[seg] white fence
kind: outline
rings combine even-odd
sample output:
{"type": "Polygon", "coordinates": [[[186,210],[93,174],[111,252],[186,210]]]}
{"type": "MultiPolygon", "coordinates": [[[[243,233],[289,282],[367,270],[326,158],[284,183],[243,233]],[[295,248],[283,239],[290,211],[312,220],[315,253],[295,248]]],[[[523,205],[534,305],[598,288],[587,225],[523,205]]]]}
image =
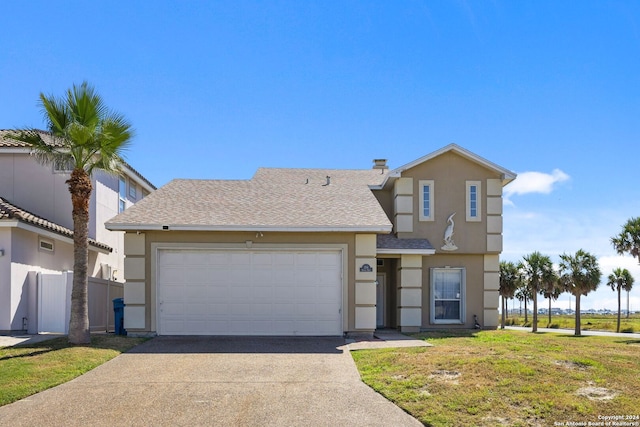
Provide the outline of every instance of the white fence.
{"type": "MultiPolygon", "coordinates": [[[[38,273],[37,280],[37,329],[37,333],[45,332],[62,333],[68,333],[73,275],[71,272],[63,272],[59,274],[45,273],[38,273]]],[[[88,283],[89,315],[90,331],[114,331],[114,324],[113,299],[123,297],[123,284],[98,278],[89,278],[88,283]]]]}

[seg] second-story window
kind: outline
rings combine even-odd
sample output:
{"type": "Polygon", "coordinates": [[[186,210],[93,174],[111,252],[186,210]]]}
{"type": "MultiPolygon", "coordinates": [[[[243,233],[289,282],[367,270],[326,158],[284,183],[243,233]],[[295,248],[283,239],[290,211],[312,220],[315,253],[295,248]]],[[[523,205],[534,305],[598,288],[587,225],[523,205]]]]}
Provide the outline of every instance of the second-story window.
{"type": "Polygon", "coordinates": [[[134,181],[130,180],[129,183],[129,195],[134,201],[137,197],[137,190],[136,185],[134,181]]]}
{"type": "Polygon", "coordinates": [[[481,181],[467,181],[466,186],[466,221],[481,221],[481,181]]]}
{"type": "Polygon", "coordinates": [[[119,213],[124,211],[126,207],[126,181],[123,177],[119,177],[119,206],[118,211],[119,213]]]}
{"type": "Polygon", "coordinates": [[[419,180],[419,217],[420,221],[434,221],[434,180],[419,180]]]}

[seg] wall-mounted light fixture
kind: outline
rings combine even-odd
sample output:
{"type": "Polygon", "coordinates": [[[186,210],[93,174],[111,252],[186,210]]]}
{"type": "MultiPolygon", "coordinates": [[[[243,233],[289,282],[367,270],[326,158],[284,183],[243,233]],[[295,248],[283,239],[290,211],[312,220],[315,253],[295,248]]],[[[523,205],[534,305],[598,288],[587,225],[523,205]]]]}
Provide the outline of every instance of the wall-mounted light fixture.
{"type": "Polygon", "coordinates": [[[4,256],[4,249],[0,249],[0,257],[4,256]]]}

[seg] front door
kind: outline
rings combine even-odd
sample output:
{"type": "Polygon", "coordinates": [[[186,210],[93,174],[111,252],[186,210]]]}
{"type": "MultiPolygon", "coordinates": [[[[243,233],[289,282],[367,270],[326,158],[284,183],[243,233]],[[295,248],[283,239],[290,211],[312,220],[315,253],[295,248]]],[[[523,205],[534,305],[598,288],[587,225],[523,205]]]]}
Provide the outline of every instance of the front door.
{"type": "Polygon", "coordinates": [[[385,310],[385,306],[384,304],[386,291],[385,284],[385,275],[378,273],[376,283],[376,324],[377,328],[381,328],[385,326],[385,321],[384,316],[385,310]]]}

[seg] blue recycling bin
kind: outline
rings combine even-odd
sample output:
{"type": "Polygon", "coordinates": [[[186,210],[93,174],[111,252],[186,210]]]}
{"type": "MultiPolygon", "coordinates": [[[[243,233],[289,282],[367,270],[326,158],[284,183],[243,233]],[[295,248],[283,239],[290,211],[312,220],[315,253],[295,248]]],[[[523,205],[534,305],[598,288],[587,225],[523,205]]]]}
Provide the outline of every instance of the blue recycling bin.
{"type": "Polygon", "coordinates": [[[116,335],[127,335],[127,331],[124,328],[124,308],[125,306],[123,298],[117,298],[113,300],[115,332],[116,335]]]}

